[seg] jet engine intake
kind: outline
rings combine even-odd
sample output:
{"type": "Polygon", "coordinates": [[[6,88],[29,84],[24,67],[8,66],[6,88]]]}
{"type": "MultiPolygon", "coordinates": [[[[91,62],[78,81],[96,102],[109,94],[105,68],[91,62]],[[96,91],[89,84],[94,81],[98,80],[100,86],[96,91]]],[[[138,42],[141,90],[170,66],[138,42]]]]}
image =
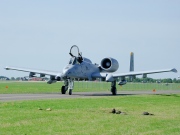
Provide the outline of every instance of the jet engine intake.
{"type": "Polygon", "coordinates": [[[103,70],[107,72],[114,72],[118,70],[119,66],[119,64],[117,60],[113,58],[109,58],[111,57],[107,58],[104,58],[101,62],[101,66],[100,66],[102,70],[103,70]]]}

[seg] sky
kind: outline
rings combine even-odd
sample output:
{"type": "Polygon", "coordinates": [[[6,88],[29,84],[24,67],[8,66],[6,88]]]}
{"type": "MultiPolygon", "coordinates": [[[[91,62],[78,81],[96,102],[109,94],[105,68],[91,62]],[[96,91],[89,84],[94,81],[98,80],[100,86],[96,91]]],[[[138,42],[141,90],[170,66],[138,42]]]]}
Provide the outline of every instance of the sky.
{"type": "MultiPolygon", "coordinates": [[[[6,71],[3,67],[10,66],[24,67],[28,68],[49,70],[62,72],[62,70],[67,64],[70,58],[69,52],[71,45],[77,45],[82,53],[83,56],[90,59],[94,63],[100,63],[103,58],[110,57],[117,59],[119,63],[119,73],[129,71],[130,52],[134,52],[135,58],[135,71],[154,70],[158,69],[175,68],[180,71],[180,0],[153,0],[149,1],[141,0],[126,0],[128,1],[120,0],[52,0],[30,0],[0,0],[0,75],[11,77],[28,76],[28,73],[13,71],[6,71]]],[[[177,78],[180,74],[180,73],[163,73],[151,75],[148,77],[157,78],[177,78]]]]}

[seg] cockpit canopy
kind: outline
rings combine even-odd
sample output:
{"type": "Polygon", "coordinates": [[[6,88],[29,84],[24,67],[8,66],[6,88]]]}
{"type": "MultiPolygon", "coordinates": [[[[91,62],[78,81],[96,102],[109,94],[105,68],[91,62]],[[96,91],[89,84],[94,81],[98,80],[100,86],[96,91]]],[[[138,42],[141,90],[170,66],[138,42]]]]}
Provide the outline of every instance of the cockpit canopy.
{"type": "Polygon", "coordinates": [[[72,57],[69,62],[69,64],[74,65],[73,63],[74,61],[74,57],[72,57]]]}
{"type": "Polygon", "coordinates": [[[72,57],[69,62],[70,65],[80,64],[82,62],[81,58],[77,57],[72,57]]]}
{"type": "Polygon", "coordinates": [[[73,57],[82,57],[80,51],[79,53],[79,49],[77,45],[73,45],[70,49],[70,50],[69,54],[73,57]]]}
{"type": "Polygon", "coordinates": [[[70,53],[69,53],[72,57],[69,62],[69,64],[74,65],[74,64],[78,64],[82,63],[83,59],[81,53],[80,54],[78,46],[74,45],[70,48],[70,53]]]}

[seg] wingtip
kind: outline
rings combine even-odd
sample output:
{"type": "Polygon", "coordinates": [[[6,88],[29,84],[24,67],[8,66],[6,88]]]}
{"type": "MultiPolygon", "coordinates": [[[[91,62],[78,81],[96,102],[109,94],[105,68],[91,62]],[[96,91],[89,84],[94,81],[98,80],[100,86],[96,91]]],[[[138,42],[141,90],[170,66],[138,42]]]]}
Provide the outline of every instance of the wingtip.
{"type": "Polygon", "coordinates": [[[178,72],[177,69],[174,68],[170,70],[173,72],[176,73],[178,72]]]}
{"type": "Polygon", "coordinates": [[[8,66],[7,66],[3,69],[9,70],[8,66]]]}

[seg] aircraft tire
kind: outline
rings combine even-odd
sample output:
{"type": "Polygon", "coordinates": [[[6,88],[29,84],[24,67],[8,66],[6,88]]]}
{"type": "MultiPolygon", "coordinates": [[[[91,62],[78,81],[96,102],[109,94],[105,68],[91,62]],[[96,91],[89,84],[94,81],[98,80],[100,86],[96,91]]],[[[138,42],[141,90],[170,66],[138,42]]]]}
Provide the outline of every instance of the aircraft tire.
{"type": "Polygon", "coordinates": [[[116,95],[117,94],[117,90],[116,87],[112,87],[111,89],[112,93],[112,95],[116,95]]]}
{"type": "Polygon", "coordinates": [[[61,89],[61,93],[64,94],[66,93],[65,86],[62,86],[61,89]]]}
{"type": "Polygon", "coordinates": [[[69,89],[69,95],[72,95],[72,89],[69,89]]]}

